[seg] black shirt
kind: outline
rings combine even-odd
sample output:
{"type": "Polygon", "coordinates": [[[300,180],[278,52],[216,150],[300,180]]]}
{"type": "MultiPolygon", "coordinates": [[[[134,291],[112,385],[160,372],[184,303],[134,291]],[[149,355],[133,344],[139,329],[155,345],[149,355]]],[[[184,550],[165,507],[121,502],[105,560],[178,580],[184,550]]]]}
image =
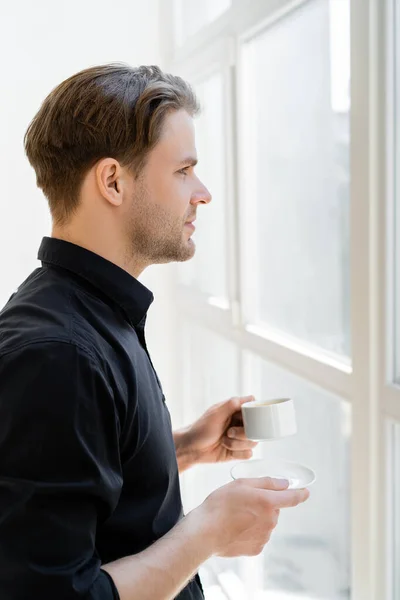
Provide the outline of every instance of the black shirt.
{"type": "MultiPolygon", "coordinates": [[[[0,314],[0,600],[25,600],[31,598],[45,600],[118,600],[118,592],[109,576],[100,565],[142,551],[168,532],[183,517],[177,463],[170,418],[161,386],[147,351],[144,332],[147,311],[153,299],[151,292],[122,269],[88,250],[61,240],[44,238],[38,254],[43,266],[34,271],[11,298],[0,314]]],[[[200,581],[197,575],[178,596],[179,600],[199,600],[203,598],[200,581]]]]}

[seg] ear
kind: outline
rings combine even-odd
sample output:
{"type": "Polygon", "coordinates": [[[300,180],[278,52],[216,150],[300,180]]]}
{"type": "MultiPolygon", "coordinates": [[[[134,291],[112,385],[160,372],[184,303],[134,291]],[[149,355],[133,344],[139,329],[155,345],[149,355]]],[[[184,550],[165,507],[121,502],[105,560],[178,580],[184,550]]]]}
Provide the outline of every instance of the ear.
{"type": "Polygon", "coordinates": [[[114,206],[121,206],[123,201],[124,192],[123,185],[122,169],[119,162],[117,160],[110,158],[107,158],[100,160],[96,167],[95,172],[96,183],[99,191],[105,200],[114,206]]]}

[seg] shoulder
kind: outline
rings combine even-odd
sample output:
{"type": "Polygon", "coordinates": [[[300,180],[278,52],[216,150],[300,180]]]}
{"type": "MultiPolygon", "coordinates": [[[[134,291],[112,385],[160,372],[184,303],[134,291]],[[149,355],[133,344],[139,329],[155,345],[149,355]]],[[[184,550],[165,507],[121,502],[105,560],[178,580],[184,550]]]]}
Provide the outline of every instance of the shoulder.
{"type": "Polygon", "coordinates": [[[81,423],[96,427],[106,419],[112,428],[119,431],[119,417],[113,392],[102,367],[95,356],[82,347],[69,343],[44,339],[31,342],[9,350],[0,354],[0,422],[20,422],[38,424],[42,427],[57,423],[59,430],[75,427],[74,423],[81,423]]]}
{"type": "Polygon", "coordinates": [[[4,390],[5,383],[10,379],[26,388],[29,383],[43,386],[50,385],[57,387],[64,387],[70,390],[78,387],[82,388],[88,385],[88,381],[95,379],[103,382],[106,387],[108,385],[105,377],[103,368],[95,354],[88,348],[81,345],[64,340],[43,338],[31,340],[25,340],[18,344],[0,349],[0,387],[4,390]]]}
{"type": "MultiPolygon", "coordinates": [[[[33,272],[12,296],[0,313],[0,356],[16,351],[29,345],[32,352],[44,345],[48,348],[57,346],[60,352],[63,352],[63,344],[79,347],[87,353],[94,359],[96,352],[95,344],[90,343],[89,336],[85,330],[85,319],[79,319],[78,313],[80,309],[87,314],[91,314],[89,297],[85,306],[75,300],[79,294],[79,288],[74,281],[56,270],[41,268],[33,272]]],[[[66,346],[64,352],[69,353],[66,346]]]]}
{"type": "Polygon", "coordinates": [[[37,269],[21,284],[0,313],[0,355],[4,353],[22,346],[29,342],[59,340],[69,341],[69,306],[71,293],[66,283],[58,279],[44,269],[37,269]]]}

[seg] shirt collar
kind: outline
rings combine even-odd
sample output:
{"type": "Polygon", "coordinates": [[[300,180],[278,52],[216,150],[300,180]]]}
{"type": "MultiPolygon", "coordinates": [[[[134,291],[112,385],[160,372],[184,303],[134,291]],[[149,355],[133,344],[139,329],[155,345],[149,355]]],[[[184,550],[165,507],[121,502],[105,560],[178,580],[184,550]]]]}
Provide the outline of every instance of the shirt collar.
{"type": "Polygon", "coordinates": [[[127,272],[113,263],[98,255],[82,247],[66,241],[48,237],[44,237],[39,249],[38,258],[43,264],[49,264],[64,268],[80,276],[96,287],[115,302],[120,305],[134,326],[138,325],[144,318],[154,298],[152,292],[127,272]]]}

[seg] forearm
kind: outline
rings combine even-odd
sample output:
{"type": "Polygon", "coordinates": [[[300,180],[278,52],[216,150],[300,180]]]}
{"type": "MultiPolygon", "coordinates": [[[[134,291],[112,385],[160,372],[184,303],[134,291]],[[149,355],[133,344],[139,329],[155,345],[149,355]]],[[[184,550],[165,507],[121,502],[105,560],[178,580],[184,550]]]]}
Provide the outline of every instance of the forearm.
{"type": "Polygon", "coordinates": [[[193,451],[192,452],[189,436],[189,428],[185,428],[174,432],[173,433],[179,472],[182,473],[186,470],[194,465],[197,461],[197,457],[193,451]]]}
{"type": "Polygon", "coordinates": [[[165,536],[141,553],[106,564],[102,568],[110,574],[118,590],[121,600],[171,600],[177,596],[195,574],[202,563],[206,561],[213,553],[213,537],[203,526],[202,519],[198,518],[194,511],[186,517],[165,536]]]}

